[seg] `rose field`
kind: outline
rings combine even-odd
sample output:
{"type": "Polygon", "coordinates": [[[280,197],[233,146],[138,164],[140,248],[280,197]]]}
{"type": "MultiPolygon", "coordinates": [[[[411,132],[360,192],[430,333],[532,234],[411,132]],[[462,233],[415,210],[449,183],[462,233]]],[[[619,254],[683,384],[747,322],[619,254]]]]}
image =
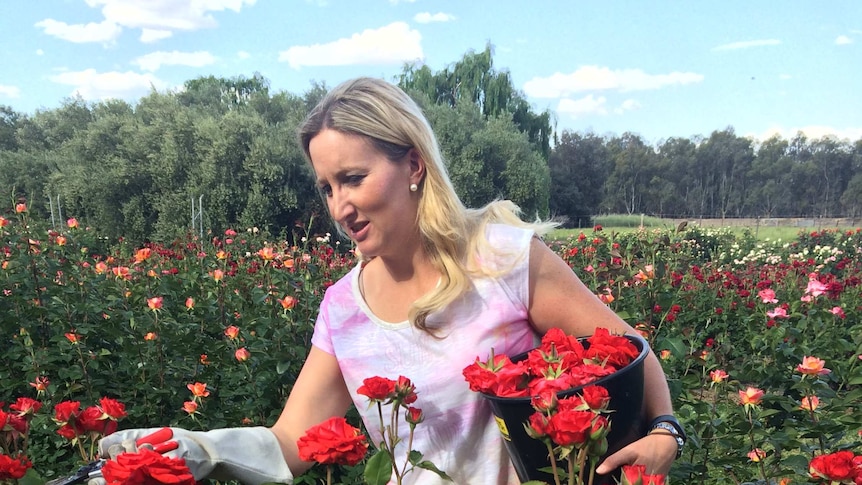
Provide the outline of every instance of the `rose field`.
{"type": "MultiPolygon", "coordinates": [[[[316,312],[325,289],[355,264],[348,246],[327,235],[308,234],[295,227],[292,244],[252,228],[230,230],[201,239],[192,236],[166,244],[131,244],[123,240],[107,240],[73,219],[53,229],[43,221],[30,220],[26,205],[17,204],[1,216],[0,331],[3,358],[0,362],[0,480],[15,483],[15,470],[28,472],[19,483],[39,483],[73,471],[91,457],[98,437],[117,428],[171,425],[197,430],[274,424],[309,348],[316,312]]],[[[766,241],[690,224],[686,229],[616,233],[598,228],[550,243],[584,282],[652,344],[668,376],[677,415],[688,431],[688,445],[669,475],[669,484],[744,484],[853,483],[852,468],[862,460],[862,230],[802,232],[793,241],[766,241]]],[[[361,483],[363,464],[336,469],[336,482],[361,483]]],[[[295,483],[319,483],[325,471],[317,466],[297,479],[295,483]]],[[[347,420],[359,424],[353,412],[347,420]]]]}

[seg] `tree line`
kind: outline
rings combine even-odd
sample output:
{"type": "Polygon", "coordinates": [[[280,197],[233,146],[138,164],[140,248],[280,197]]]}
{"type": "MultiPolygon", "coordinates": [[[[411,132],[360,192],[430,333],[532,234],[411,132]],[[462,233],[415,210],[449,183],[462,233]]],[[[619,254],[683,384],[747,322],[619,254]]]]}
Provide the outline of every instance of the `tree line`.
{"type": "MultiPolygon", "coordinates": [[[[268,80],[256,73],[250,77],[218,78],[211,76],[189,80],[177,92],[152,92],[132,104],[117,99],[90,103],[78,97],[64,100],[60,107],[25,115],[0,104],[0,184],[15,202],[26,200],[32,213],[49,219],[61,211],[113,238],[123,236],[134,241],[171,239],[191,230],[192,201],[203,200],[203,226],[218,232],[230,227],[258,227],[289,238],[297,229],[325,231],[325,210],[295,136],[297,126],[327,91],[327,85],[315,82],[302,94],[272,91],[268,80]]],[[[801,216],[858,216],[862,211],[862,140],[851,143],[830,138],[810,140],[801,134],[789,141],[776,137],[760,143],[736,135],[731,127],[706,137],[671,138],[652,147],[633,133],[609,136],[556,130],[553,112],[533,110],[523,93],[514,87],[509,71],[495,69],[490,45],[480,52],[468,52],[462,59],[436,72],[423,65],[406,65],[395,81],[420,103],[437,134],[455,188],[468,206],[478,206],[497,198],[509,198],[521,206],[527,217],[556,217],[574,226],[590,225],[590,216],[597,213],[668,214],[676,217],[801,216]]]]}

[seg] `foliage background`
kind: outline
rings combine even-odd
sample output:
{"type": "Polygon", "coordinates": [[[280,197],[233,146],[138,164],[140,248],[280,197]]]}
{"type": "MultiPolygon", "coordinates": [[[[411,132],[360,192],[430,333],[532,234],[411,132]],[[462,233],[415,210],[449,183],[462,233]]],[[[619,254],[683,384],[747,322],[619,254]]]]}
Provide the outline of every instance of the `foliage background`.
{"type": "MultiPolygon", "coordinates": [[[[183,235],[190,225],[192,205],[203,198],[203,226],[220,232],[230,227],[259,227],[289,239],[296,224],[319,220],[318,231],[325,232],[323,211],[294,133],[307,112],[326,92],[327,86],[313,83],[305,93],[271,92],[268,80],[256,74],[231,78],[202,77],[187,81],[181,92],[152,92],[133,105],[116,99],[90,104],[79,98],[66,99],[59,108],[24,114],[0,105],[0,184],[12,197],[26,199],[34,216],[62,221],[62,213],[75,215],[81,222],[112,238],[166,242],[183,235]]],[[[495,68],[490,45],[480,52],[472,52],[437,73],[422,65],[406,65],[396,81],[421,104],[436,132],[457,192],[469,206],[479,206],[499,197],[517,202],[529,218],[555,216],[573,227],[592,227],[591,216],[606,213],[644,214],[678,218],[862,216],[862,140],[810,139],[800,134],[789,140],[778,137],[758,142],[735,134],[733,127],[689,138],[673,137],[651,146],[635,133],[611,134],[556,132],[553,112],[535,110],[513,84],[508,70],[495,68]]]]}

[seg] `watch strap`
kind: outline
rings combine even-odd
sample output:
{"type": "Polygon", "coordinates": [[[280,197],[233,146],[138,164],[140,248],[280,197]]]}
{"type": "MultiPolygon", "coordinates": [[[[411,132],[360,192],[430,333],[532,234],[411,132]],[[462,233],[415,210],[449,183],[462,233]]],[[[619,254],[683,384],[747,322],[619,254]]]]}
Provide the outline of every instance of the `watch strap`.
{"type": "Polygon", "coordinates": [[[652,420],[650,424],[648,433],[651,433],[655,430],[661,430],[662,434],[668,434],[676,439],[678,446],[676,457],[677,459],[681,456],[684,446],[687,441],[687,437],[682,426],[674,416],[670,415],[661,415],[652,420]]]}

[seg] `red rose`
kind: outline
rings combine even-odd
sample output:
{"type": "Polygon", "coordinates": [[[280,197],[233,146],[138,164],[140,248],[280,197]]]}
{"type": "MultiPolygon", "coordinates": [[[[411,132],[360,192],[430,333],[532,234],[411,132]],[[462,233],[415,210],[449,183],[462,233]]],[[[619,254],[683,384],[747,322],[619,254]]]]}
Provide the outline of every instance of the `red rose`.
{"type": "Polygon", "coordinates": [[[409,407],[405,414],[405,419],[410,425],[414,425],[421,423],[424,419],[424,414],[421,409],[413,407],[409,407]]]}
{"type": "Polygon", "coordinates": [[[586,411],[588,407],[581,397],[577,395],[573,395],[558,400],[558,411],[570,411],[575,410],[582,411],[586,411]]]}
{"type": "Polygon", "coordinates": [[[55,413],[54,420],[60,424],[64,424],[70,421],[71,418],[77,416],[80,410],[80,402],[76,401],[64,401],[55,405],[54,409],[55,413]]]}
{"type": "Polygon", "coordinates": [[[535,439],[541,439],[547,436],[549,432],[549,422],[547,417],[542,412],[536,412],[530,416],[526,427],[526,431],[529,436],[535,439]]]}
{"type": "Polygon", "coordinates": [[[613,374],[616,371],[611,367],[606,367],[595,364],[586,364],[570,369],[569,372],[572,377],[575,386],[587,384],[593,382],[602,377],[613,374]]]}
{"type": "Polygon", "coordinates": [[[462,372],[472,391],[504,397],[516,397],[525,396],[524,383],[527,376],[527,367],[524,361],[514,363],[505,355],[496,355],[487,362],[481,362],[478,358],[471,364],[464,368],[462,372]]]}
{"type": "Polygon", "coordinates": [[[636,358],[638,354],[638,350],[625,336],[619,335],[611,335],[607,329],[603,328],[597,328],[595,333],[587,339],[590,344],[585,353],[587,357],[592,359],[597,362],[604,362],[615,369],[623,368],[636,358]]]}
{"type": "Polygon", "coordinates": [[[610,396],[606,388],[596,385],[584,387],[582,392],[583,398],[591,410],[596,411],[605,411],[610,401],[610,396]]]}
{"type": "Polygon", "coordinates": [[[31,398],[23,397],[19,397],[16,402],[9,405],[10,410],[17,411],[21,415],[30,415],[34,414],[40,410],[42,405],[40,401],[31,398]]]}
{"type": "Polygon", "coordinates": [[[97,432],[101,433],[104,430],[106,422],[101,419],[102,415],[102,410],[95,406],[90,406],[80,413],[75,423],[75,427],[83,432],[97,432]]]}
{"type": "Polygon", "coordinates": [[[76,430],[72,425],[67,423],[62,425],[57,431],[59,435],[70,441],[74,439],[78,436],[78,432],[76,430]]]}
{"type": "MultiPolygon", "coordinates": [[[[483,366],[477,357],[476,361],[463,369],[462,373],[468,383],[469,387],[471,391],[489,394],[495,394],[494,391],[497,382],[496,375],[493,371],[483,366]]],[[[357,392],[363,394],[361,386],[357,392]]]]}
{"type": "Polygon", "coordinates": [[[411,404],[415,402],[417,398],[417,395],[415,391],[415,386],[410,379],[404,376],[399,376],[399,377],[395,385],[396,399],[397,399],[404,404],[411,404]]]}
{"type": "Polygon", "coordinates": [[[809,471],[812,477],[817,478],[822,478],[831,481],[835,481],[839,482],[847,480],[854,480],[856,473],[854,461],[854,454],[850,451],[845,450],[829,454],[816,456],[810,462],[809,467],[809,471]]]}
{"type": "Polygon", "coordinates": [[[127,416],[124,404],[114,399],[106,397],[100,399],[100,407],[105,416],[106,417],[116,421],[127,416]]]}
{"type": "Polygon", "coordinates": [[[368,448],[368,444],[364,435],[356,428],[347,423],[346,419],[342,417],[332,417],[320,424],[309,428],[306,432],[297,442],[300,459],[304,461],[312,461],[322,464],[357,465],[364,457],[368,448]]]}
{"type": "Polygon", "coordinates": [[[567,335],[560,329],[555,327],[549,330],[542,338],[541,344],[540,348],[550,353],[552,348],[555,348],[557,353],[570,352],[568,351],[574,352],[577,354],[582,354],[584,350],[583,346],[577,338],[573,336],[567,335]]]}
{"type": "Polygon", "coordinates": [[[560,446],[567,446],[578,445],[586,443],[588,437],[592,427],[592,421],[595,415],[590,411],[566,410],[562,410],[551,417],[549,421],[548,432],[553,442],[560,446]]]}
{"type": "Polygon", "coordinates": [[[382,377],[371,377],[364,379],[362,386],[357,389],[357,393],[367,396],[372,400],[384,401],[395,397],[395,381],[382,377]]]}
{"type": "Polygon", "coordinates": [[[623,465],[622,470],[622,480],[621,485],[665,485],[665,477],[659,474],[653,475],[647,474],[645,471],[645,465],[636,464],[634,465],[623,465]]]}
{"type": "Polygon", "coordinates": [[[29,421],[23,417],[18,415],[10,414],[8,417],[8,423],[15,432],[23,435],[27,435],[29,428],[29,421]]]}
{"type": "Polygon", "coordinates": [[[32,464],[26,456],[20,455],[14,458],[6,455],[0,454],[0,481],[17,480],[23,477],[26,473],[28,469],[32,467],[32,464]]]}
{"type": "Polygon", "coordinates": [[[135,453],[124,453],[117,456],[115,460],[110,460],[106,462],[101,471],[108,485],[149,485],[162,484],[195,485],[195,479],[186,465],[184,459],[178,458],[171,458],[149,449],[142,449],[135,453]]]}
{"type": "Polygon", "coordinates": [[[537,412],[549,415],[557,410],[558,402],[556,392],[545,392],[531,397],[531,405],[537,412]]]}
{"type": "Polygon", "coordinates": [[[528,383],[529,394],[533,396],[548,392],[557,392],[569,389],[578,385],[574,380],[572,374],[564,374],[555,377],[553,376],[546,378],[538,378],[531,381],[528,383]]]}

